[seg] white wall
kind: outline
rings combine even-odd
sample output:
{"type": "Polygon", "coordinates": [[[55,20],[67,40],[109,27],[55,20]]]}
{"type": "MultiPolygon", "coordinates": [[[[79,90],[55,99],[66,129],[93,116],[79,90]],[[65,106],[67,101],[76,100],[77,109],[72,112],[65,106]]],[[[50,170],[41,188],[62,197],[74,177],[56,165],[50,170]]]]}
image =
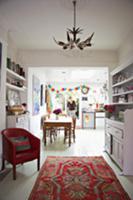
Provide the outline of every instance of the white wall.
{"type": "Polygon", "coordinates": [[[65,66],[69,67],[70,66],[82,66],[93,67],[93,66],[97,67],[104,66],[108,66],[112,68],[116,67],[117,63],[118,65],[118,60],[117,53],[116,51],[106,50],[86,50],[82,52],[83,51],[75,51],[51,50],[44,50],[40,51],[34,50],[22,50],[18,52],[18,57],[21,62],[22,65],[29,67],[29,66],[34,67],[48,67],[55,66],[60,67],[65,66]]]}
{"type": "Polygon", "coordinates": [[[14,62],[17,63],[17,51],[18,51],[15,43],[12,39],[8,33],[8,39],[7,44],[8,42],[7,56],[9,58],[14,62]]]}
{"type": "MultiPolygon", "coordinates": [[[[1,72],[0,89],[0,132],[5,128],[5,122],[6,124],[5,120],[6,118],[5,113],[6,97],[5,93],[6,89],[5,85],[6,75],[6,69],[5,71],[7,52],[7,37],[6,32],[1,26],[0,28],[0,41],[2,44],[2,61],[1,70],[0,74],[1,72]]],[[[1,168],[1,162],[2,146],[2,138],[0,133],[0,166],[1,168]]]]}
{"type": "Polygon", "coordinates": [[[33,115],[32,113],[33,97],[32,99],[33,95],[32,82],[33,75],[34,75],[40,80],[40,84],[45,84],[46,81],[45,74],[42,74],[41,71],[36,68],[30,68],[29,66],[28,73],[28,94],[27,103],[28,109],[30,113],[30,131],[36,135],[37,136],[39,136],[40,132],[40,122],[41,116],[45,114],[46,110],[46,106],[45,105],[40,107],[40,113],[37,115],[33,115]]]}
{"type": "Polygon", "coordinates": [[[124,63],[125,63],[131,59],[133,60],[133,30],[132,30],[125,39],[122,43],[122,44],[119,49],[119,55],[118,53],[119,59],[119,65],[123,64],[124,63]]]}

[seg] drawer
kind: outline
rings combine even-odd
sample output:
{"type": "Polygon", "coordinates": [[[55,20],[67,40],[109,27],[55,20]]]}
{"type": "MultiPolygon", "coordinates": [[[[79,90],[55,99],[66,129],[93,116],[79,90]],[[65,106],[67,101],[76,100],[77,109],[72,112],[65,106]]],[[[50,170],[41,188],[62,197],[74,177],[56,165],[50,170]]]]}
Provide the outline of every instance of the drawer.
{"type": "Polygon", "coordinates": [[[111,134],[115,136],[115,137],[119,139],[123,139],[124,134],[122,129],[117,129],[119,128],[112,127],[112,133],[111,134]]]}
{"type": "Polygon", "coordinates": [[[115,136],[117,138],[122,140],[124,136],[124,134],[123,129],[118,128],[107,123],[105,125],[105,129],[106,133],[108,133],[115,136]]]}

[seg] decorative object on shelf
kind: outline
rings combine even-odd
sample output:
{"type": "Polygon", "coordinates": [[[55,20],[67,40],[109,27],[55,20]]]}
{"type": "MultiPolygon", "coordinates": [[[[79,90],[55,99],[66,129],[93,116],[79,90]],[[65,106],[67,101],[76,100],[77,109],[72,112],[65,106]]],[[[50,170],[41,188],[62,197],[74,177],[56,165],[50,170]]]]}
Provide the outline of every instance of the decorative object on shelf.
{"type": "Polygon", "coordinates": [[[118,116],[118,120],[124,122],[124,111],[119,111],[118,116]]]}
{"type": "Polygon", "coordinates": [[[128,95],[121,95],[118,99],[119,104],[120,103],[123,103],[128,101],[127,96],[128,95]]]}
{"type": "Polygon", "coordinates": [[[106,115],[107,118],[111,118],[113,113],[115,112],[116,108],[116,106],[114,105],[108,104],[110,105],[105,105],[104,107],[106,115]]]}
{"type": "Polygon", "coordinates": [[[30,112],[27,110],[27,103],[22,103],[23,111],[24,115],[25,114],[30,112]]]}
{"type": "Polygon", "coordinates": [[[20,105],[21,104],[20,95],[18,91],[10,90],[10,88],[7,92],[7,101],[9,106],[20,105]]]}
{"type": "Polygon", "coordinates": [[[22,105],[15,105],[10,107],[9,106],[8,111],[12,114],[16,114],[14,115],[23,114],[24,113],[24,109],[23,109],[22,105]]]}
{"type": "Polygon", "coordinates": [[[12,59],[8,58],[7,59],[7,68],[11,70],[17,74],[23,77],[25,77],[25,72],[23,68],[18,64],[17,64],[14,62],[10,60],[12,59]]]}
{"type": "Polygon", "coordinates": [[[83,29],[79,28],[81,27],[76,28],[76,0],[73,1],[74,13],[74,24],[72,29],[68,28],[67,29],[67,33],[66,31],[67,37],[67,42],[57,41],[56,40],[54,37],[54,41],[65,50],[66,49],[72,49],[76,47],[80,49],[81,50],[82,50],[86,47],[90,47],[92,46],[91,41],[94,34],[94,32],[86,39],[82,41],[81,40],[78,36],[77,38],[77,35],[82,33],[83,29]]]}
{"type": "Polygon", "coordinates": [[[56,108],[53,112],[56,116],[56,120],[58,120],[59,116],[60,113],[61,115],[62,111],[59,107],[57,110],[56,108]]]}
{"type": "Polygon", "coordinates": [[[133,94],[128,94],[128,102],[133,102],[133,94]]]}

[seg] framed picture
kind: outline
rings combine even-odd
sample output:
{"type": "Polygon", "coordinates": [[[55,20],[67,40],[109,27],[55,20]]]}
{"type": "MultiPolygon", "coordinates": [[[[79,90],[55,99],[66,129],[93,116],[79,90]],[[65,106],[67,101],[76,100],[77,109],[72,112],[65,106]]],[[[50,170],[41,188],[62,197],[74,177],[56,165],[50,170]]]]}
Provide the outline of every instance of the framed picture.
{"type": "Polygon", "coordinates": [[[33,87],[33,115],[35,115],[39,114],[40,108],[40,81],[37,77],[33,75],[33,79],[32,83],[33,87]]]}
{"type": "Polygon", "coordinates": [[[2,63],[2,43],[0,41],[0,89],[1,87],[1,71],[2,65],[1,67],[2,63]]]}
{"type": "Polygon", "coordinates": [[[45,87],[42,83],[41,85],[41,86],[40,90],[41,88],[40,95],[40,105],[43,106],[45,102],[45,87]]]}

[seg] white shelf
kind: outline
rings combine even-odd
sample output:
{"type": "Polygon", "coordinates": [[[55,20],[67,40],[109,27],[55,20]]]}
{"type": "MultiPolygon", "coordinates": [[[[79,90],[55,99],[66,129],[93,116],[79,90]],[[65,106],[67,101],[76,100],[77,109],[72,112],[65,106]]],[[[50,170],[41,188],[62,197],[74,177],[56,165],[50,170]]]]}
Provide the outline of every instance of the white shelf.
{"type": "Polygon", "coordinates": [[[127,83],[133,80],[133,76],[125,80],[120,82],[113,85],[112,86],[112,87],[116,87],[127,83]]]}
{"type": "Polygon", "coordinates": [[[22,76],[21,76],[13,71],[7,68],[6,70],[7,70],[8,75],[9,75],[19,80],[21,80],[25,81],[26,79],[22,76]]]}
{"type": "Polygon", "coordinates": [[[25,86],[21,87],[16,86],[8,83],[6,83],[6,87],[11,89],[21,91],[25,91],[26,87],[25,86]]]}
{"type": "Polygon", "coordinates": [[[124,102],[123,103],[115,102],[117,103],[113,102],[112,105],[133,105],[133,102],[124,102]]]}
{"type": "Polygon", "coordinates": [[[124,92],[123,92],[111,95],[114,96],[112,97],[119,96],[128,94],[132,94],[133,92],[133,90],[128,91],[124,92]]]}

